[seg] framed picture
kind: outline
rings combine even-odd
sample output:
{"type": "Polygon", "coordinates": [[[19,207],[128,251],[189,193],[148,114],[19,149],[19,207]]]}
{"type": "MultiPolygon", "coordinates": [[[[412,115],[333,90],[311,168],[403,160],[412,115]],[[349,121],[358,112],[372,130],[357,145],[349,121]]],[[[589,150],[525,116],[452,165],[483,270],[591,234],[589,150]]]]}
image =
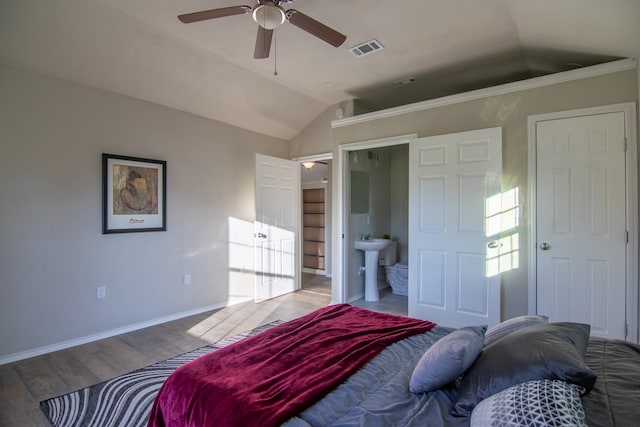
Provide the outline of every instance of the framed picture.
{"type": "Polygon", "coordinates": [[[102,154],[103,174],[103,234],[152,231],[166,231],[166,161],[155,160],[108,154],[102,154]]]}

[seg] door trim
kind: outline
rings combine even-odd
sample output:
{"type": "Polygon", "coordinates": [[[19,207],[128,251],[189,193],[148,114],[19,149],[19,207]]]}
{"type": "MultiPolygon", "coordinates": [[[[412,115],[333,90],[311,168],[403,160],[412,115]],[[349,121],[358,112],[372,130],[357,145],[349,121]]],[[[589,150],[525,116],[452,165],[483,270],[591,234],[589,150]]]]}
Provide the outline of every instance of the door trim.
{"type": "Polygon", "coordinates": [[[638,308],[639,285],[638,280],[638,206],[637,157],[636,110],[635,103],[623,103],[611,105],[528,116],[528,213],[529,223],[528,240],[529,244],[528,263],[528,308],[529,314],[535,314],[537,303],[537,291],[536,287],[537,279],[537,244],[536,240],[537,230],[536,205],[537,199],[537,190],[536,185],[537,175],[536,126],[537,122],[583,116],[623,112],[625,119],[625,134],[627,142],[626,171],[626,196],[627,204],[626,211],[628,238],[626,261],[627,268],[626,275],[626,298],[627,340],[637,343],[639,327],[638,308]]]}
{"type": "Polygon", "coordinates": [[[333,211],[333,218],[339,220],[338,227],[334,227],[333,242],[341,242],[333,245],[332,270],[332,276],[338,279],[332,288],[332,303],[343,303],[348,302],[346,279],[347,251],[345,246],[348,242],[345,238],[348,233],[348,214],[347,210],[349,193],[349,152],[363,149],[376,148],[406,144],[417,137],[416,133],[356,142],[338,145],[338,163],[334,173],[338,195],[338,202],[333,211]]]}

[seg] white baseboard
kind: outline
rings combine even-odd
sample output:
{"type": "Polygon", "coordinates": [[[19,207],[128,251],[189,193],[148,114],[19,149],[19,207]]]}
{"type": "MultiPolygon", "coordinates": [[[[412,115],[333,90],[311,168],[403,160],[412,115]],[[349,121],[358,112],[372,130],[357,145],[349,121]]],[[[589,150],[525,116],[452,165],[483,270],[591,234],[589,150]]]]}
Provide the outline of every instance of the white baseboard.
{"type": "Polygon", "coordinates": [[[169,315],[146,321],[98,333],[36,348],[16,353],[0,356],[0,365],[6,364],[49,353],[96,341],[145,328],[191,316],[237,304],[245,301],[239,300],[235,301],[207,306],[169,315]]]}

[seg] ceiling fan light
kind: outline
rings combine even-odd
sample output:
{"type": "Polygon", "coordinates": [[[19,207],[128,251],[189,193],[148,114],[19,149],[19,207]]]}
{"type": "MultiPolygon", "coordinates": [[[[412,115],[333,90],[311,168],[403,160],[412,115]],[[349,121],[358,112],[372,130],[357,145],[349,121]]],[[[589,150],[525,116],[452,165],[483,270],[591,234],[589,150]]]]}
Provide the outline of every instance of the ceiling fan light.
{"type": "Polygon", "coordinates": [[[311,161],[307,162],[303,162],[302,164],[306,169],[310,169],[314,166],[315,162],[311,161]]]}
{"type": "Polygon", "coordinates": [[[286,19],[285,13],[279,6],[270,4],[261,4],[254,8],[252,15],[255,22],[266,30],[272,30],[278,27],[284,23],[286,19]]]}

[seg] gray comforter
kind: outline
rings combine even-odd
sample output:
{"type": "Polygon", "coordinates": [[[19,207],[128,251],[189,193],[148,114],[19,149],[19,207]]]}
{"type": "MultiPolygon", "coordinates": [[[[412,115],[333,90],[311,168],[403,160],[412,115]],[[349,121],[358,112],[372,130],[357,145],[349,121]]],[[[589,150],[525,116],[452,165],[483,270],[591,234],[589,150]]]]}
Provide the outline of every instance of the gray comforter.
{"type": "MultiPolygon", "coordinates": [[[[469,425],[469,418],[453,417],[449,412],[455,401],[457,390],[454,384],[432,393],[410,393],[408,385],[413,369],[426,349],[453,329],[437,327],[426,333],[413,336],[391,345],[355,374],[321,400],[299,415],[285,423],[284,427],[351,426],[443,426],[453,427],[469,425]]],[[[594,389],[582,399],[588,427],[607,427],[640,425],[640,346],[621,341],[591,337],[584,360],[598,376],[594,389]]]]}
{"type": "Polygon", "coordinates": [[[640,426],[640,346],[617,340],[610,340],[592,337],[590,340],[585,359],[591,370],[596,373],[597,379],[594,387],[582,400],[586,415],[587,423],[590,427],[640,426]]]}
{"type": "Polygon", "coordinates": [[[320,401],[284,425],[288,427],[334,426],[469,426],[468,418],[455,417],[449,414],[457,391],[453,385],[435,392],[414,394],[409,391],[408,385],[413,369],[426,349],[452,330],[447,328],[436,327],[429,332],[407,338],[390,346],[377,356],[373,360],[320,401]]]}

